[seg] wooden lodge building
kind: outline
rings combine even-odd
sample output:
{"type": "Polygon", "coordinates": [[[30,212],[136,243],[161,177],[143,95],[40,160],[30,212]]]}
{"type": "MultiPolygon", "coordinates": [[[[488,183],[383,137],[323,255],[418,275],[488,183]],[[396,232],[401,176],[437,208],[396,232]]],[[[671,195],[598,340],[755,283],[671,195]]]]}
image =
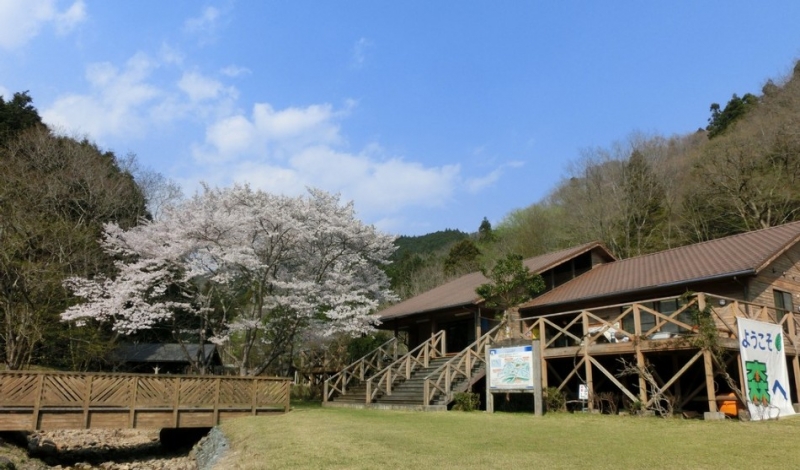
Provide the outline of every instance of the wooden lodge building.
{"type": "MultiPolygon", "coordinates": [[[[544,277],[547,291],[519,307],[523,337],[538,339],[541,352],[544,387],[558,387],[569,399],[577,398],[578,385],[585,384],[590,392],[589,407],[601,407],[602,398],[616,402],[612,408],[634,405],[650,408],[656,400],[668,399],[676,411],[717,411],[720,403],[742,402],[745,382],[738,360],[737,318],[748,318],[782,325],[793,401],[800,402],[799,314],[794,307],[800,304],[800,222],[796,222],[618,261],[601,243],[591,243],[524,260],[525,266],[544,277]],[[649,381],[642,374],[620,375],[624,363],[651,372],[649,381]]],[[[484,390],[484,348],[507,337],[510,328],[499,323],[497,312],[487,309],[474,290],[488,280],[480,273],[472,273],[377,312],[382,329],[394,331],[395,339],[326,381],[325,405],[388,407],[397,406],[446,409],[456,391],[484,390]],[[402,356],[397,353],[397,337],[404,337],[410,351],[402,356]]]]}

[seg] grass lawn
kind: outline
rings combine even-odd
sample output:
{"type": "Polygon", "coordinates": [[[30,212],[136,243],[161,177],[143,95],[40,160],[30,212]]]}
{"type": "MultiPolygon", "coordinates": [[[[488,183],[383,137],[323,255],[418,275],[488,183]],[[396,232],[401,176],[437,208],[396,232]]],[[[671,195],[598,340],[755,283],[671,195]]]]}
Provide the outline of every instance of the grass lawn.
{"type": "Polygon", "coordinates": [[[223,470],[304,468],[319,469],[498,469],[509,470],[523,468],[550,469],[715,469],[796,468],[800,465],[800,417],[768,422],[711,421],[580,414],[552,413],[540,418],[521,413],[449,412],[430,413],[359,410],[314,407],[298,408],[284,415],[246,418],[226,422],[220,427],[231,442],[231,450],[217,467],[223,470]]]}

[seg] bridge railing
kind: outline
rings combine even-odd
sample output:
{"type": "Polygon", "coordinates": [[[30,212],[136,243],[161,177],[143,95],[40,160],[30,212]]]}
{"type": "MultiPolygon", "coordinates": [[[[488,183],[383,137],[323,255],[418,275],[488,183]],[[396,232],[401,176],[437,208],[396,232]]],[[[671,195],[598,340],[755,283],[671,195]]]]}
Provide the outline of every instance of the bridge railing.
{"type": "Polygon", "coordinates": [[[0,430],[75,429],[102,427],[107,428],[156,428],[211,427],[228,418],[289,410],[290,380],[284,378],[262,377],[194,376],[9,371],[0,372],[0,430]]]}

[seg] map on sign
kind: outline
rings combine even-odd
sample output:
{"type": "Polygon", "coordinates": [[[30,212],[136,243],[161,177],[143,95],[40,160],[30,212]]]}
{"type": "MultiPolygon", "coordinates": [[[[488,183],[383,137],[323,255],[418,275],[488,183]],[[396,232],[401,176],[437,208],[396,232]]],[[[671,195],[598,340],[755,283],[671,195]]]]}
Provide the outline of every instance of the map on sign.
{"type": "Polygon", "coordinates": [[[489,350],[489,373],[490,389],[518,390],[521,389],[533,389],[532,358],[532,346],[521,346],[517,347],[499,348],[489,350]]]}

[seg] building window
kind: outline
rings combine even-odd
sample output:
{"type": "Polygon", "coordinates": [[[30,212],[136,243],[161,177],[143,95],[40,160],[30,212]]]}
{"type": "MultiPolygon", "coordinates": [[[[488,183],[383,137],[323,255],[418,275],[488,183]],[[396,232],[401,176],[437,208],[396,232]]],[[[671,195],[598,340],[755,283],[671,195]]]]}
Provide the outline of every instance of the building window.
{"type": "Polygon", "coordinates": [[[794,308],[793,306],[792,297],[791,293],[786,292],[775,289],[773,289],[774,303],[776,311],[777,321],[780,322],[785,314],[792,312],[794,308]]]}

